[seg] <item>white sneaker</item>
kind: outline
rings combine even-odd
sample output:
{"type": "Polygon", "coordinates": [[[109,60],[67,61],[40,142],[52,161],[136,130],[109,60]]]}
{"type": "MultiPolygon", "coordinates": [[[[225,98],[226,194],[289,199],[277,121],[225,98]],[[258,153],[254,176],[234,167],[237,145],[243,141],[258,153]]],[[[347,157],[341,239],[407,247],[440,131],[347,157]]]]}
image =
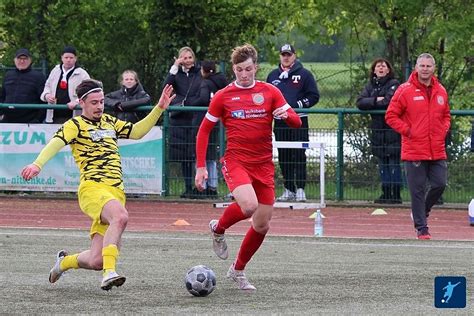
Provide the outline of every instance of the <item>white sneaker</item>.
{"type": "Polygon", "coordinates": [[[218,222],[218,220],[212,220],[208,223],[210,228],[213,241],[213,249],[216,255],[220,258],[224,260],[228,258],[228,249],[226,241],[225,236],[224,234],[218,234],[214,232],[214,230],[218,222]]]}
{"type": "Polygon", "coordinates": [[[288,201],[294,201],[296,197],[295,193],[285,188],[283,193],[279,198],[278,196],[277,201],[283,202],[288,201]]]}
{"type": "Polygon", "coordinates": [[[300,188],[298,188],[296,192],[296,201],[299,202],[305,202],[306,200],[305,192],[304,189],[300,188]]]}
{"type": "Polygon", "coordinates": [[[231,279],[235,282],[236,282],[240,290],[251,291],[255,291],[256,289],[248,280],[243,270],[235,270],[234,266],[234,262],[230,267],[227,273],[227,277],[231,279]]]}
{"type": "Polygon", "coordinates": [[[115,271],[113,271],[104,276],[101,285],[101,289],[108,291],[109,290],[114,286],[118,287],[122,285],[123,285],[126,280],[127,279],[123,276],[118,275],[115,271]]]}
{"type": "Polygon", "coordinates": [[[57,253],[56,260],[55,264],[50,271],[49,278],[49,282],[51,283],[55,283],[62,275],[65,271],[62,271],[60,268],[60,264],[64,258],[65,257],[68,255],[67,251],[63,250],[62,250],[57,253]]]}

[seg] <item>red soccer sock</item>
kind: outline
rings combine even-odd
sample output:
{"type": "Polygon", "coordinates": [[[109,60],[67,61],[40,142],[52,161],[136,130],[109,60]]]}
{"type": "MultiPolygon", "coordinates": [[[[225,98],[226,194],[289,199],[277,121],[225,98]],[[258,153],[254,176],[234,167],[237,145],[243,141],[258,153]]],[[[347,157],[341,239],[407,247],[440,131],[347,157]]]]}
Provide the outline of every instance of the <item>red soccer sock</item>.
{"type": "Polygon", "coordinates": [[[236,223],[247,218],[248,218],[241,209],[239,205],[235,202],[234,202],[226,208],[220,218],[216,227],[215,228],[215,233],[222,234],[224,233],[226,229],[227,229],[236,223]]]}
{"type": "Polygon", "coordinates": [[[257,233],[252,226],[247,232],[242,242],[237,259],[234,266],[235,270],[244,270],[246,265],[262,244],[266,234],[257,233]]]}

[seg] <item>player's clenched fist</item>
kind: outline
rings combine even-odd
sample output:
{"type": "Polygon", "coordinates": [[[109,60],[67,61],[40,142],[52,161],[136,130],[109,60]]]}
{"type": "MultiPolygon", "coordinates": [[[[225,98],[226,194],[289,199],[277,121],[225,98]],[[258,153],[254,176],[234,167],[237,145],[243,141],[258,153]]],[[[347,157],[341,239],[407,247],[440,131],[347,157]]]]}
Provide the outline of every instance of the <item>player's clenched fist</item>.
{"type": "Polygon", "coordinates": [[[22,169],[21,175],[25,180],[29,180],[38,175],[40,171],[40,168],[34,164],[29,164],[22,169]]]}

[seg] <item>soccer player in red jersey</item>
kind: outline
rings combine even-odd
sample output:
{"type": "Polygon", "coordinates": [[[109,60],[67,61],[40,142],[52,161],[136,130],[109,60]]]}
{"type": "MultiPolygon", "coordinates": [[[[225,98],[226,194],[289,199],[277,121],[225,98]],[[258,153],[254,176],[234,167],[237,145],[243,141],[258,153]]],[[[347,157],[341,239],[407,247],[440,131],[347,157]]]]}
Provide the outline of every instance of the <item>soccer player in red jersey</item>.
{"type": "Polygon", "coordinates": [[[208,176],[206,168],[206,151],[210,132],[220,118],[226,129],[227,145],[225,154],[221,161],[224,178],[236,202],[226,208],[219,220],[211,220],[210,227],[213,239],[213,248],[217,256],[222,259],[227,259],[228,251],[224,234],[227,229],[239,221],[252,217],[252,225],[244,237],[236,259],[227,272],[227,277],[235,281],[241,290],[252,290],[256,289],[247,279],[244,273],[245,267],[262,243],[268,230],[275,198],[274,185],[274,165],[272,159],[272,123],[274,117],[282,119],[291,127],[297,128],[301,126],[301,119],[287,103],[279,90],[271,84],[254,80],[257,69],[257,52],[251,44],[245,44],[234,49],[231,57],[236,80],[225,88],[217,92],[211,101],[208,111],[198,131],[196,147],[197,165],[195,184],[198,190],[203,190],[203,183],[208,176]]]}

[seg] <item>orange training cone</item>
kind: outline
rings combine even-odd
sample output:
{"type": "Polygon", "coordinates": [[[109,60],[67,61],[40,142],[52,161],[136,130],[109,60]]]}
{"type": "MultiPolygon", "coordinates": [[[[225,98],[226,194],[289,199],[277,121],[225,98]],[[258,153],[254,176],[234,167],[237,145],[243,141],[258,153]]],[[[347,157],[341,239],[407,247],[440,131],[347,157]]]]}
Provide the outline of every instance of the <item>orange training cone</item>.
{"type": "Polygon", "coordinates": [[[187,220],[181,219],[176,220],[172,225],[175,226],[190,226],[191,224],[186,221],[187,220]]]}

